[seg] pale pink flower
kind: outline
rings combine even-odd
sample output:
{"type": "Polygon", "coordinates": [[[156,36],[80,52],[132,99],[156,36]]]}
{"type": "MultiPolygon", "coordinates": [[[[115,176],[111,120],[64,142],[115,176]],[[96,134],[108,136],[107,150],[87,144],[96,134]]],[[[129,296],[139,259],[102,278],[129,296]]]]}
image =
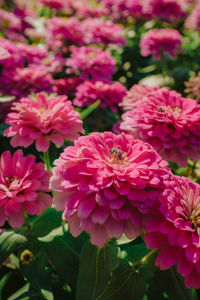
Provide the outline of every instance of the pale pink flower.
{"type": "Polygon", "coordinates": [[[123,110],[130,110],[134,108],[135,104],[136,101],[144,99],[150,93],[158,90],[162,88],[158,87],[151,87],[141,84],[134,84],[127,93],[122,102],[122,103],[118,105],[123,107],[123,110]]]}
{"type": "Polygon", "coordinates": [[[47,56],[47,50],[43,47],[41,47],[29,45],[23,43],[19,43],[16,45],[20,52],[21,56],[25,59],[26,59],[29,64],[41,64],[42,59],[46,58],[47,56]]]}
{"type": "Polygon", "coordinates": [[[121,103],[124,96],[125,96],[126,92],[126,88],[119,82],[113,82],[109,83],[101,81],[97,81],[87,80],[89,81],[85,81],[78,86],[76,90],[75,97],[73,101],[73,104],[77,106],[82,107],[85,105],[89,105],[93,104],[96,100],[101,100],[100,106],[105,107],[105,106],[109,106],[113,111],[117,111],[119,103],[121,103]]]}
{"type": "Polygon", "coordinates": [[[180,34],[177,30],[165,28],[166,29],[153,29],[144,34],[140,42],[141,55],[144,56],[153,55],[154,60],[159,60],[163,54],[168,54],[171,58],[176,58],[178,52],[181,52],[181,47],[182,43],[180,34]]]}
{"type": "Polygon", "coordinates": [[[198,3],[195,7],[191,14],[188,16],[186,20],[184,25],[185,27],[186,28],[192,30],[198,30],[199,32],[200,28],[200,3],[198,3]]]}
{"type": "Polygon", "coordinates": [[[186,166],[188,157],[189,158],[195,161],[200,160],[200,105],[195,100],[188,98],[183,98],[180,94],[175,91],[170,91],[165,88],[163,88],[148,94],[142,101],[136,101],[133,109],[123,114],[120,126],[121,131],[128,133],[149,143],[157,150],[164,159],[175,161],[181,166],[186,166]]]}
{"type": "Polygon", "coordinates": [[[23,98],[18,102],[13,104],[12,109],[11,107],[12,112],[8,114],[6,121],[7,124],[11,125],[4,133],[5,136],[12,137],[10,142],[13,147],[21,146],[23,147],[27,147],[36,142],[36,149],[39,151],[45,152],[49,149],[50,141],[60,146],[64,144],[64,140],[74,141],[79,137],[79,133],[84,133],[84,129],[82,127],[82,122],[80,119],[79,113],[74,111],[71,101],[66,101],[68,96],[61,96],[57,97],[52,95],[48,97],[43,93],[39,93],[35,98],[23,98]]]}
{"type": "Polygon", "coordinates": [[[81,73],[79,77],[83,80],[88,79],[92,76],[92,79],[101,80],[110,80],[111,76],[115,71],[115,67],[116,63],[115,59],[112,57],[108,51],[103,51],[102,49],[98,48],[92,48],[84,46],[79,48],[75,47],[72,48],[72,53],[70,57],[66,61],[66,66],[68,67],[66,71],[69,74],[74,73],[79,71],[81,73]]]}
{"type": "Polygon", "coordinates": [[[36,158],[32,155],[24,156],[22,150],[17,150],[12,157],[9,151],[2,152],[0,159],[0,226],[3,226],[7,218],[11,227],[21,227],[24,222],[24,218],[23,211],[32,215],[40,215],[44,212],[46,208],[51,206],[52,202],[52,197],[47,193],[48,191],[50,173],[44,169],[44,164],[41,162],[36,164],[36,158]]]}
{"type": "Polygon", "coordinates": [[[200,223],[199,219],[200,213],[200,185],[187,178],[175,176],[177,183],[177,188],[167,188],[163,193],[160,199],[161,204],[159,210],[157,210],[153,218],[147,222],[146,226],[149,231],[145,238],[144,238],[148,248],[155,249],[161,249],[155,263],[161,270],[165,270],[177,264],[177,269],[185,278],[185,284],[188,289],[191,285],[196,289],[200,289],[200,223]]]}
{"type": "Polygon", "coordinates": [[[11,56],[7,50],[1,47],[0,48],[0,58],[1,64],[3,60],[11,57],[11,56]]]}
{"type": "Polygon", "coordinates": [[[124,31],[122,27],[117,25],[110,21],[105,21],[101,19],[93,18],[89,18],[85,20],[84,20],[81,25],[82,26],[83,36],[86,31],[87,35],[85,34],[84,42],[87,44],[98,44],[100,43],[105,45],[112,44],[118,44],[123,46],[127,43],[126,42],[124,34],[124,31]]]}
{"type": "Polygon", "coordinates": [[[67,147],[61,155],[55,162],[54,174],[50,181],[51,188],[55,190],[54,202],[56,209],[64,209],[63,219],[68,221],[70,231],[75,238],[84,230],[90,233],[91,239],[91,243],[101,247],[110,239],[114,237],[120,238],[124,232],[129,239],[131,239],[137,236],[144,230],[143,225],[144,219],[148,218],[149,213],[156,202],[167,181],[171,178],[171,173],[167,167],[167,163],[161,159],[151,146],[138,140],[134,140],[132,136],[123,134],[115,135],[110,132],[98,133],[93,133],[88,136],[82,137],[75,141],[75,145],[67,147]]]}

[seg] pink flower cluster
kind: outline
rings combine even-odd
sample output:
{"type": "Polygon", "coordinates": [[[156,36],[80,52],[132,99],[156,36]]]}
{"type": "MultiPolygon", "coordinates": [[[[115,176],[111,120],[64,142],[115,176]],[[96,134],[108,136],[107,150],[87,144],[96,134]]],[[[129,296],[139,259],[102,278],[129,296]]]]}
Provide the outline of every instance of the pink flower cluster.
{"type": "Polygon", "coordinates": [[[47,58],[48,53],[45,47],[41,47],[28,45],[23,43],[19,43],[16,45],[19,50],[21,56],[28,61],[29,64],[40,64],[42,60],[42,59],[47,58]]]}
{"type": "Polygon", "coordinates": [[[195,100],[188,98],[183,98],[179,93],[163,88],[148,94],[144,99],[135,102],[133,109],[123,114],[120,126],[121,131],[128,133],[149,143],[157,150],[164,159],[175,161],[181,166],[187,166],[187,159],[190,158],[196,162],[200,157],[200,105],[195,100]]]}
{"type": "Polygon", "coordinates": [[[12,125],[4,131],[4,135],[8,137],[12,137],[10,142],[13,147],[21,146],[23,147],[27,147],[36,142],[36,149],[39,151],[45,152],[49,149],[50,141],[58,145],[63,145],[65,140],[74,141],[79,137],[79,133],[84,133],[84,129],[82,127],[82,122],[80,119],[79,113],[74,111],[73,107],[70,101],[66,101],[68,97],[64,96],[57,97],[51,96],[47,97],[44,93],[39,93],[35,99],[27,98],[23,98],[18,102],[13,104],[12,110],[13,112],[9,113],[6,119],[7,124],[12,125]]]}
{"type": "Polygon", "coordinates": [[[200,186],[189,179],[184,177],[176,177],[177,185],[176,189],[167,188],[163,193],[160,199],[161,204],[160,209],[156,211],[157,213],[146,225],[149,232],[144,238],[148,248],[155,249],[161,249],[156,260],[156,265],[160,267],[161,270],[165,270],[177,264],[177,269],[185,278],[186,287],[192,286],[196,289],[200,289],[200,216],[200,186]]]}
{"type": "Polygon", "coordinates": [[[141,55],[144,56],[153,55],[154,60],[157,60],[161,59],[162,55],[166,53],[167,54],[172,58],[176,58],[176,54],[181,51],[181,43],[182,45],[181,37],[180,33],[176,30],[172,29],[165,28],[167,29],[153,29],[144,34],[140,42],[141,55]]]}
{"type": "Polygon", "coordinates": [[[57,209],[64,209],[63,215],[63,219],[68,221],[70,231],[75,238],[84,230],[90,233],[92,244],[102,247],[112,237],[120,238],[124,232],[129,239],[133,238],[139,234],[144,230],[143,225],[144,219],[148,218],[149,213],[156,202],[165,185],[171,177],[171,173],[166,167],[167,163],[161,159],[151,146],[138,140],[134,140],[132,136],[123,134],[115,135],[110,132],[98,133],[93,133],[88,136],[82,137],[75,141],[75,145],[67,147],[61,155],[55,162],[54,174],[50,180],[50,187],[56,191],[54,198],[54,204],[57,209]]]}
{"type": "Polygon", "coordinates": [[[97,81],[87,80],[89,81],[85,81],[77,87],[77,88],[73,102],[74,105],[81,107],[85,105],[89,105],[93,104],[96,100],[101,100],[100,106],[105,107],[105,106],[109,106],[113,111],[117,111],[118,105],[118,104],[122,102],[122,100],[126,93],[126,88],[119,82],[115,82],[109,83],[101,81],[97,81]]]}
{"type": "Polygon", "coordinates": [[[144,16],[143,11],[143,4],[141,0],[101,0],[104,6],[108,8],[113,19],[118,20],[122,18],[126,18],[130,16],[134,17],[135,18],[140,18],[144,16]]]}
{"type": "Polygon", "coordinates": [[[55,86],[55,90],[57,94],[62,95],[73,93],[77,87],[81,82],[80,78],[77,76],[73,77],[65,78],[58,79],[54,81],[55,86]]]}
{"type": "Polygon", "coordinates": [[[83,80],[90,79],[92,76],[92,79],[101,80],[110,80],[111,76],[115,71],[115,67],[116,63],[115,59],[112,57],[108,51],[104,51],[99,48],[92,48],[84,46],[79,48],[75,47],[72,48],[72,52],[71,57],[66,60],[66,66],[68,67],[66,71],[69,74],[73,73],[80,72],[80,78],[83,80]]]}
{"type": "Polygon", "coordinates": [[[192,30],[198,30],[199,32],[200,28],[200,3],[198,3],[195,7],[191,14],[188,16],[186,20],[184,25],[185,27],[186,28],[192,30]]]}
{"type": "Polygon", "coordinates": [[[90,18],[86,19],[81,22],[73,17],[67,19],[60,17],[54,17],[49,19],[47,23],[47,43],[50,48],[54,50],[58,50],[66,47],[69,42],[74,43],[80,45],[93,44],[97,44],[101,43],[105,45],[112,43],[114,44],[125,45],[125,41],[124,32],[123,28],[117,25],[110,21],[106,21],[99,19],[94,18],[90,18]]]}
{"type": "Polygon", "coordinates": [[[7,218],[11,227],[21,227],[24,222],[24,217],[23,212],[33,215],[39,215],[43,213],[47,207],[50,207],[52,203],[52,197],[47,193],[48,191],[50,173],[44,169],[44,163],[35,163],[35,157],[32,155],[24,156],[22,150],[18,150],[13,155],[8,151],[3,152],[0,158],[0,226],[3,226],[7,218]]]}

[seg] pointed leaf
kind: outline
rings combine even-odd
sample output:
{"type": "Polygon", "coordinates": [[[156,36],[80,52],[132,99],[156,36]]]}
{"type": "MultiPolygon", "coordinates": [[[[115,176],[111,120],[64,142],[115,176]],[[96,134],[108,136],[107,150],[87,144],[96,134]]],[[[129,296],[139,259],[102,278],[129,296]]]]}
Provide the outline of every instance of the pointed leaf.
{"type": "Polygon", "coordinates": [[[81,120],[83,120],[89,115],[99,106],[101,101],[99,100],[98,100],[95,102],[90,106],[81,112],[80,116],[81,120]]]}
{"type": "Polygon", "coordinates": [[[109,278],[112,271],[117,267],[119,263],[118,254],[119,248],[110,244],[106,245],[105,247],[101,248],[91,245],[89,241],[87,241],[84,246],[81,253],[79,272],[77,286],[77,300],[81,300],[85,299],[90,300],[95,300],[102,292],[108,284],[109,278]]]}
{"type": "Polygon", "coordinates": [[[2,264],[10,254],[17,250],[23,245],[27,242],[27,238],[25,236],[15,232],[14,230],[8,230],[0,233],[0,264],[2,264]]]}

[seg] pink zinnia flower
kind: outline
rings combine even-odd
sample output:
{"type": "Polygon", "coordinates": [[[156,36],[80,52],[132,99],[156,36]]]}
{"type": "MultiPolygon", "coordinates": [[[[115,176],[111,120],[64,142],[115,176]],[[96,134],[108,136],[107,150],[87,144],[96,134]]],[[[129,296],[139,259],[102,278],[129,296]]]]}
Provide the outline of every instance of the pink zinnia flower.
{"type": "Polygon", "coordinates": [[[55,89],[56,93],[60,95],[63,95],[68,94],[74,92],[77,87],[81,82],[80,78],[76,76],[75,77],[71,77],[58,79],[54,81],[55,89]]]}
{"type": "Polygon", "coordinates": [[[186,28],[192,30],[200,30],[200,3],[198,3],[195,7],[191,14],[188,16],[186,20],[184,25],[185,27],[186,28]]]}
{"type": "Polygon", "coordinates": [[[84,133],[84,129],[82,127],[82,122],[80,119],[79,113],[74,111],[71,101],[66,101],[68,96],[58,96],[60,97],[51,96],[47,97],[44,93],[39,93],[35,99],[27,98],[23,98],[18,102],[13,104],[12,112],[8,114],[6,121],[7,124],[12,125],[4,132],[4,136],[11,137],[11,145],[14,147],[20,146],[27,147],[36,141],[36,149],[39,151],[45,152],[49,149],[50,141],[58,145],[63,145],[65,140],[74,141],[79,137],[79,133],[84,133]]]}
{"type": "Polygon", "coordinates": [[[0,58],[1,64],[3,60],[11,57],[11,56],[7,50],[1,47],[0,48],[0,58]]]}
{"type": "Polygon", "coordinates": [[[122,102],[119,106],[122,106],[124,110],[130,110],[134,108],[135,107],[135,103],[136,101],[144,99],[150,93],[158,90],[162,88],[158,87],[151,87],[141,84],[134,84],[127,93],[122,102]]]}
{"type": "Polygon", "coordinates": [[[21,56],[25,59],[26,59],[29,64],[40,64],[42,60],[43,59],[47,57],[47,50],[43,47],[33,46],[21,43],[19,43],[16,45],[20,52],[21,56]]]}
{"type": "Polygon", "coordinates": [[[79,45],[83,45],[84,43],[84,38],[87,33],[82,31],[82,23],[77,20],[77,19],[73,17],[66,19],[67,18],[57,17],[53,17],[47,21],[47,29],[46,27],[47,33],[47,44],[51,49],[56,50],[62,49],[68,43],[74,43],[79,45]]]}
{"type": "Polygon", "coordinates": [[[101,19],[100,19],[89,18],[82,22],[82,31],[87,33],[84,40],[86,44],[98,44],[100,43],[105,45],[112,44],[118,44],[124,46],[126,43],[124,32],[123,28],[117,25],[110,21],[105,21],[101,19]]]}
{"type": "Polygon", "coordinates": [[[144,3],[143,10],[144,14],[146,12],[150,14],[151,14],[152,18],[160,18],[165,20],[171,23],[175,23],[185,16],[186,15],[181,6],[177,0],[146,0],[144,3]]]}
{"type": "Polygon", "coordinates": [[[64,1],[62,0],[39,0],[39,2],[41,2],[43,4],[52,8],[58,9],[62,9],[64,6],[64,1]]]}
{"type": "Polygon", "coordinates": [[[88,78],[92,77],[93,79],[100,80],[110,80],[111,76],[115,71],[115,68],[116,62],[113,57],[112,57],[108,51],[104,51],[99,48],[92,48],[83,46],[83,47],[78,48],[76,47],[72,48],[72,52],[71,57],[66,60],[67,72],[69,74],[80,71],[81,75],[80,76],[82,80],[88,79],[88,78]]]}
{"type": "Polygon", "coordinates": [[[13,42],[8,40],[9,39],[0,38],[0,47],[9,54],[9,57],[6,58],[5,61],[1,61],[1,63],[6,71],[5,71],[6,73],[8,69],[14,70],[13,69],[17,67],[22,67],[24,66],[24,62],[23,58],[20,53],[19,49],[17,47],[13,42]]]}
{"type": "Polygon", "coordinates": [[[147,247],[153,249],[161,249],[156,260],[156,265],[160,267],[161,270],[165,270],[177,264],[177,269],[185,278],[186,287],[192,286],[196,289],[200,288],[200,223],[199,219],[200,211],[200,186],[189,179],[184,177],[175,176],[178,185],[176,189],[167,188],[163,193],[160,199],[161,203],[160,212],[158,211],[154,218],[147,222],[146,226],[149,231],[145,238],[145,242],[147,243],[147,247]]]}
{"type": "Polygon", "coordinates": [[[113,237],[120,238],[124,232],[127,237],[131,239],[140,234],[143,229],[143,222],[148,216],[158,197],[164,186],[164,182],[169,180],[171,172],[166,167],[167,163],[161,159],[151,146],[138,140],[134,140],[132,136],[123,134],[115,135],[110,132],[104,132],[104,134],[94,133],[88,136],[82,137],[76,141],[74,146],[67,147],[61,155],[55,162],[54,174],[50,181],[51,188],[57,191],[54,197],[54,201],[56,209],[64,209],[63,220],[67,220],[69,225],[70,231],[75,238],[84,230],[90,233],[91,239],[91,243],[100,247],[113,237]]]}
{"type": "Polygon", "coordinates": [[[52,197],[47,193],[48,191],[50,173],[44,169],[44,164],[35,162],[36,158],[32,155],[24,156],[22,150],[17,150],[13,155],[8,151],[3,152],[0,158],[0,226],[3,226],[7,218],[11,227],[21,227],[24,222],[24,218],[23,211],[32,215],[39,215],[43,213],[47,207],[50,207],[52,203],[52,197]]]}
{"type": "Polygon", "coordinates": [[[121,131],[128,133],[149,143],[157,150],[164,159],[174,161],[183,166],[187,165],[187,159],[190,158],[195,161],[200,159],[200,105],[195,100],[188,98],[183,98],[179,93],[162,88],[160,90],[153,92],[143,99],[143,100],[135,102],[135,108],[123,114],[120,126],[121,131]]]}
{"type": "Polygon", "coordinates": [[[168,55],[173,58],[177,58],[176,57],[177,52],[181,52],[181,36],[179,32],[177,30],[171,29],[165,28],[167,29],[154,29],[150,30],[145,34],[143,36],[140,42],[141,54],[143,56],[153,55],[154,60],[159,60],[164,53],[168,54],[168,55]]]}
{"type": "Polygon", "coordinates": [[[113,111],[117,111],[118,105],[118,104],[122,102],[122,100],[126,93],[126,88],[119,82],[115,82],[109,83],[101,81],[96,81],[88,80],[79,85],[77,88],[74,100],[73,99],[73,104],[77,106],[81,107],[85,105],[89,105],[93,104],[96,100],[101,100],[100,106],[105,107],[105,106],[109,106],[113,111]]]}
{"type": "Polygon", "coordinates": [[[7,95],[15,95],[21,97],[27,96],[31,93],[37,93],[43,91],[45,91],[49,93],[53,92],[53,85],[54,81],[47,67],[43,65],[37,65],[32,64],[25,68],[17,68],[13,70],[5,71],[3,75],[0,78],[2,77],[0,84],[0,92],[1,92],[7,95]]]}

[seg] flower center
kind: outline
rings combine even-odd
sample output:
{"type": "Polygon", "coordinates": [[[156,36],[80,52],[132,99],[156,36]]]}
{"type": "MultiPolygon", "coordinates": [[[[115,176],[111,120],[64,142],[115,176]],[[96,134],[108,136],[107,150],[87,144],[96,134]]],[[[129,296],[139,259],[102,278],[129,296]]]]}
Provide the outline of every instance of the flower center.
{"type": "Polygon", "coordinates": [[[177,116],[178,115],[180,114],[181,110],[179,107],[172,108],[169,104],[167,107],[158,107],[157,109],[161,112],[163,112],[167,109],[171,111],[172,113],[173,111],[173,114],[177,116]]]}
{"type": "Polygon", "coordinates": [[[18,179],[18,176],[14,176],[13,178],[6,177],[5,180],[9,189],[11,190],[15,190],[19,188],[21,185],[22,181],[19,177],[18,179]]]}
{"type": "Polygon", "coordinates": [[[111,164],[123,164],[123,163],[128,161],[128,159],[125,152],[116,148],[111,148],[110,151],[111,158],[110,160],[111,164]]]}
{"type": "Polygon", "coordinates": [[[190,217],[189,216],[189,220],[191,221],[193,227],[196,231],[199,236],[200,236],[200,208],[194,210],[193,211],[190,217]]]}

